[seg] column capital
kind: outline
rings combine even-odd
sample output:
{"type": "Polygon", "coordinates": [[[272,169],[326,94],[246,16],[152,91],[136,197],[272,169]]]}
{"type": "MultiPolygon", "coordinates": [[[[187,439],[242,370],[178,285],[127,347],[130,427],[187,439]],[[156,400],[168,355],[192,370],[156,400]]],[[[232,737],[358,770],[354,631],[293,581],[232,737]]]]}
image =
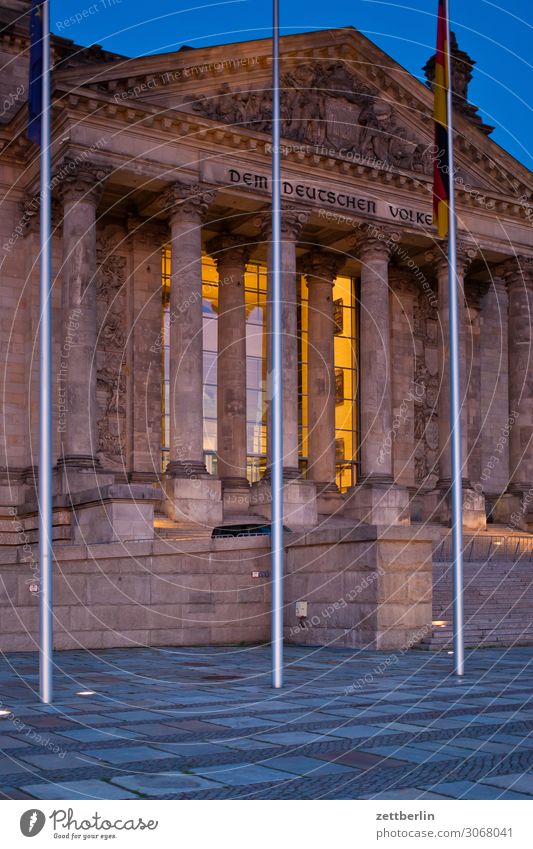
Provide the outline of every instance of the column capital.
{"type": "Polygon", "coordinates": [[[248,237],[244,236],[239,236],[226,232],[221,232],[215,236],[207,243],[206,248],[207,252],[214,260],[218,268],[224,265],[244,265],[249,261],[251,250],[248,237]]]}
{"type": "Polygon", "coordinates": [[[533,288],[533,257],[520,256],[516,256],[508,259],[494,268],[494,272],[496,276],[502,278],[506,283],[508,288],[533,288]]]}
{"type": "Polygon", "coordinates": [[[64,200],[73,201],[91,201],[95,206],[99,203],[105,186],[105,182],[113,170],[109,167],[89,161],[66,157],[61,164],[52,181],[52,188],[59,187],[64,200]]]}
{"type": "Polygon", "coordinates": [[[357,230],[350,238],[350,247],[358,258],[363,261],[367,261],[372,258],[389,259],[400,242],[401,236],[401,232],[393,228],[373,224],[365,222],[361,222],[357,230]]]}
{"type": "Polygon", "coordinates": [[[389,283],[391,290],[407,294],[415,295],[420,291],[420,287],[413,273],[407,268],[392,264],[389,267],[389,283]]]}
{"type": "Polygon", "coordinates": [[[316,249],[305,255],[302,259],[301,266],[303,274],[306,276],[308,286],[314,282],[333,284],[335,278],[342,267],[345,263],[345,257],[341,255],[328,250],[320,249],[316,249]]]}
{"type": "MultiPolygon", "coordinates": [[[[38,232],[40,219],[39,213],[40,209],[40,196],[37,192],[35,195],[28,195],[21,201],[19,206],[23,231],[23,235],[26,236],[33,232],[38,232]]],[[[51,199],[51,218],[52,228],[56,229],[60,227],[62,222],[62,210],[61,203],[58,197],[54,195],[51,199]]]]}
{"type": "MultiPolygon", "coordinates": [[[[464,238],[458,238],[456,244],[457,272],[463,276],[468,270],[477,253],[477,249],[473,243],[464,238]]],[[[429,250],[425,254],[425,258],[427,262],[432,263],[437,273],[447,271],[448,267],[448,243],[446,240],[442,245],[429,250]]]]}
{"type": "Polygon", "coordinates": [[[173,219],[186,220],[192,220],[197,223],[201,223],[205,217],[209,206],[214,200],[217,192],[206,185],[197,183],[191,184],[176,181],[168,186],[164,191],[159,201],[159,206],[169,217],[172,223],[173,219]]]}
{"type": "MultiPolygon", "coordinates": [[[[310,216],[310,210],[304,207],[289,207],[282,203],[281,212],[281,235],[283,240],[288,241],[297,241],[310,216]]],[[[270,211],[266,217],[263,215],[259,221],[259,225],[261,230],[261,234],[266,242],[271,240],[272,223],[270,211]]]]}

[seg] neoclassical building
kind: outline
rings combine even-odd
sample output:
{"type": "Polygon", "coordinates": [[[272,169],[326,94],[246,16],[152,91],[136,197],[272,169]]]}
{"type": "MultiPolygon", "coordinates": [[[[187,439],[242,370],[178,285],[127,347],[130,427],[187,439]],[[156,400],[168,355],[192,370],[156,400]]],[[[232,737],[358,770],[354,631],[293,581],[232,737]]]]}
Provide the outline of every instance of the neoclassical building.
{"type": "MultiPolygon", "coordinates": [[[[57,647],[250,641],[268,637],[269,560],[264,538],[211,540],[214,526],[266,521],[270,513],[269,437],[271,70],[269,39],[130,59],[54,35],[52,101],[55,524],[57,647]]],[[[282,38],[282,271],[284,346],[283,409],[288,638],[382,647],[413,645],[431,629],[432,551],[449,530],[450,503],[447,252],[432,228],[432,58],[426,64],[424,85],[354,29],[344,28],[282,38]],[[295,619],[294,602],[307,601],[314,629],[295,619]]],[[[495,143],[467,94],[474,62],[453,42],[458,212],[465,532],[482,536],[528,536],[533,502],[533,445],[531,173],[495,143]]],[[[28,2],[1,2],[0,249],[2,396],[0,483],[3,598],[0,649],[30,648],[36,632],[37,582],[38,355],[39,151],[27,139],[28,2]]]]}

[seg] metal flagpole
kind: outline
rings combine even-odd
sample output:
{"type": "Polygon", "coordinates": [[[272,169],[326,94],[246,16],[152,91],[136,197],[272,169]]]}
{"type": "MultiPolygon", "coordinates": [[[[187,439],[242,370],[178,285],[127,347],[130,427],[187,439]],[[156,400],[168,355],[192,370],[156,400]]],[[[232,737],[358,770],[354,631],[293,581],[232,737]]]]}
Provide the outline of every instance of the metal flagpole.
{"type": "Polygon", "coordinates": [[[454,180],[453,124],[449,1],[445,0],[446,22],[447,123],[449,182],[448,261],[449,273],[449,322],[450,344],[450,377],[452,484],[452,536],[453,558],[453,590],[454,670],[456,675],[460,676],[464,675],[463,554],[462,510],[462,460],[461,437],[461,383],[459,349],[458,287],[456,244],[456,220],[454,180]]]}
{"type": "Polygon", "coordinates": [[[273,0],[273,47],[272,51],[273,65],[272,88],[272,249],[271,253],[272,271],[271,307],[272,327],[271,354],[271,415],[270,419],[271,435],[271,481],[272,503],[271,536],[272,597],[271,646],[272,654],[272,687],[281,689],[283,682],[283,562],[284,558],[283,541],[283,445],[282,422],[283,418],[282,383],[282,303],[281,280],[281,218],[280,195],[280,85],[279,62],[279,0],[273,0]]]}
{"type": "Polygon", "coordinates": [[[42,0],[42,105],[40,162],[40,363],[39,427],[39,547],[40,585],[40,641],[39,646],[40,700],[48,704],[53,698],[52,662],[53,640],[52,597],[52,392],[51,365],[51,272],[50,249],[51,210],[50,165],[50,25],[48,0],[42,0]]]}

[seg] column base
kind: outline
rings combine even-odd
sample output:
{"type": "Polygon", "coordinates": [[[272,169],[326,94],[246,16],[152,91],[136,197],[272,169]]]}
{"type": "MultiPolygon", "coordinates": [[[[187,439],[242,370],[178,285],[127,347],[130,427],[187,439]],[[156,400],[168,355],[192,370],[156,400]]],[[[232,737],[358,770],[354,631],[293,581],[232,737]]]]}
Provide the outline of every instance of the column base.
{"type": "Polygon", "coordinates": [[[345,497],[344,517],[368,524],[385,526],[410,525],[410,517],[409,496],[407,490],[394,484],[391,478],[384,476],[376,476],[367,479],[348,490],[345,497]]]}
{"type": "Polygon", "coordinates": [[[316,487],[317,511],[319,515],[323,515],[331,516],[335,515],[340,516],[344,506],[344,497],[337,487],[336,483],[330,482],[314,482],[316,487]]]}
{"type": "Polygon", "coordinates": [[[491,508],[491,516],[494,523],[507,525],[512,530],[518,530],[528,532],[533,532],[533,486],[524,485],[517,490],[515,486],[504,493],[499,498],[495,498],[491,508]]]}
{"type": "Polygon", "coordinates": [[[74,455],[60,458],[57,463],[55,474],[55,493],[68,495],[72,493],[79,493],[104,487],[114,483],[115,477],[113,472],[103,469],[98,458],[88,455],[74,455]]]}
{"type": "Polygon", "coordinates": [[[166,514],[175,521],[188,524],[192,523],[212,527],[222,523],[223,517],[222,492],[220,480],[205,473],[204,477],[178,477],[165,475],[163,482],[163,487],[165,494],[164,509],[166,514]]]}
{"type": "MultiPolygon", "coordinates": [[[[290,529],[315,527],[318,521],[316,495],[316,487],[312,481],[290,479],[284,482],[283,515],[283,522],[290,529]]],[[[252,484],[250,492],[250,511],[270,521],[272,516],[272,496],[270,480],[265,477],[259,481],[252,484]]]]}
{"type": "Polygon", "coordinates": [[[154,538],[154,505],[162,499],[162,492],[157,488],[145,485],[114,484],[72,495],[70,502],[73,510],[72,523],[72,539],[75,544],[89,544],[149,540],[154,538]]]}
{"type": "MultiPolygon", "coordinates": [[[[426,494],[424,501],[424,521],[437,522],[447,527],[451,527],[452,513],[452,493],[450,480],[440,480],[435,490],[426,494]]],[[[477,531],[486,529],[486,511],[484,494],[476,491],[468,480],[463,480],[463,504],[462,513],[464,530],[477,531]]]]}
{"type": "Polygon", "coordinates": [[[231,478],[221,478],[224,517],[235,515],[244,515],[248,513],[250,502],[250,484],[246,478],[240,478],[235,477],[231,478]]]}
{"type": "Polygon", "coordinates": [[[165,477],[170,478],[186,478],[190,479],[203,478],[211,478],[212,476],[208,473],[205,465],[202,461],[190,460],[180,460],[178,461],[171,461],[167,466],[165,472],[165,477]]]}

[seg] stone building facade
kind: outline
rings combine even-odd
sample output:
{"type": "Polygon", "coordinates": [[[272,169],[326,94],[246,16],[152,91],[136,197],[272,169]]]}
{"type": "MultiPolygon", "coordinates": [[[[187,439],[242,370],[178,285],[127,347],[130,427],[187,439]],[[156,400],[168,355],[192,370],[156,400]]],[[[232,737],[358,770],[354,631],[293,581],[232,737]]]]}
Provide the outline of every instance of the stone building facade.
{"type": "MultiPolygon", "coordinates": [[[[270,516],[268,359],[270,232],[270,42],[265,40],[130,59],[54,36],[52,109],[54,424],[54,531],[57,568],[58,647],[260,640],[268,636],[268,550],[262,540],[212,541],[209,532],[219,524],[263,521],[270,516]]],[[[283,424],[289,635],[298,598],[322,605],[347,600],[323,626],[319,639],[383,647],[411,644],[431,620],[431,546],[450,524],[447,258],[431,224],[432,123],[431,60],[424,86],[355,30],[348,28],[285,37],[282,41],[282,270],[284,335],[283,424]]],[[[473,61],[454,44],[462,390],[464,525],[471,532],[530,530],[533,478],[531,173],[496,144],[467,96],[473,61]]],[[[25,138],[29,2],[3,2],[0,143],[2,198],[0,205],[2,406],[0,496],[4,601],[3,648],[30,648],[36,630],[36,556],[38,436],[38,150],[25,138]]]]}

